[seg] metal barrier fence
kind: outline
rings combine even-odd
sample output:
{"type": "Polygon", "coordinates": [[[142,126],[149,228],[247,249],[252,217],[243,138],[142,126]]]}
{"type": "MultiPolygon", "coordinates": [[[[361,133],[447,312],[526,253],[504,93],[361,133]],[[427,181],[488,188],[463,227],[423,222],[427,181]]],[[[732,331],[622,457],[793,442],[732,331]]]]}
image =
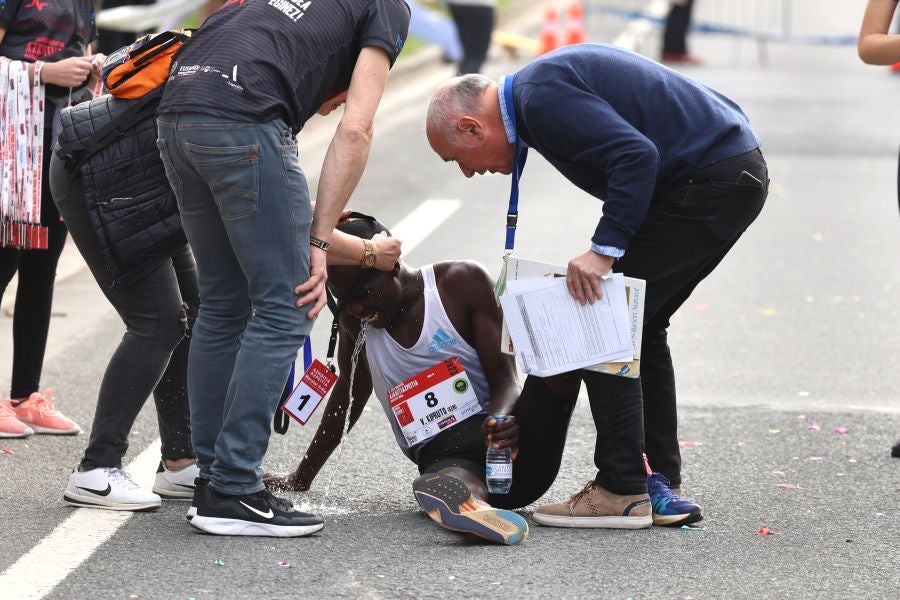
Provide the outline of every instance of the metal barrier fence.
{"type": "MultiPolygon", "coordinates": [[[[799,32],[797,26],[811,15],[827,11],[826,0],[696,0],[693,11],[691,33],[696,34],[706,34],[727,36],[737,41],[748,40],[756,42],[759,61],[764,64],[768,62],[768,43],[785,43],[827,45],[856,45],[855,22],[851,28],[843,24],[838,28],[830,24],[818,30],[799,32]],[[833,33],[827,29],[839,29],[833,33]]],[[[593,22],[612,15],[630,21],[641,20],[662,28],[668,9],[669,0],[586,0],[586,9],[593,22]]]]}

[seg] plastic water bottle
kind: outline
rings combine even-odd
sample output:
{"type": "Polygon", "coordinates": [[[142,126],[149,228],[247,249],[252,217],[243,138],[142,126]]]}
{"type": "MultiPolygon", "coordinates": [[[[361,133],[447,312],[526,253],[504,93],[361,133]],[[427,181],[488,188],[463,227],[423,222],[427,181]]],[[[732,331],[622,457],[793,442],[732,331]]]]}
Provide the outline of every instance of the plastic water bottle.
{"type": "MultiPolygon", "coordinates": [[[[505,494],[509,492],[512,484],[512,457],[510,448],[496,449],[492,447],[488,447],[486,454],[486,459],[485,476],[488,492],[494,494],[505,494]]],[[[506,422],[509,418],[505,415],[493,415],[493,418],[499,423],[506,422]]]]}

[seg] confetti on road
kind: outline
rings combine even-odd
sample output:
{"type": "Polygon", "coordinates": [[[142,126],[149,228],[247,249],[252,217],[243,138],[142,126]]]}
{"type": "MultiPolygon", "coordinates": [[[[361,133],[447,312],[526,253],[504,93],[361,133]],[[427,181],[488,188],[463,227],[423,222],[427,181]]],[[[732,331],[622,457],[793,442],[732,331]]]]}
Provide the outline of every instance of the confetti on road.
{"type": "Polygon", "coordinates": [[[814,421],[812,421],[807,424],[807,429],[809,430],[816,431],[820,431],[821,427],[818,422],[814,421]]]}
{"type": "Polygon", "coordinates": [[[690,525],[682,525],[680,529],[690,531],[698,531],[703,529],[704,528],[690,525]]]}
{"type": "Polygon", "coordinates": [[[811,456],[807,458],[808,461],[817,462],[824,460],[824,457],[818,456],[811,456]]]}
{"type": "Polygon", "coordinates": [[[777,533],[773,531],[765,524],[758,529],[758,534],[761,536],[765,536],[774,535],[777,533]]]}
{"type": "Polygon", "coordinates": [[[697,441],[679,439],[679,445],[688,447],[703,446],[703,442],[697,441]]]}
{"type": "Polygon", "coordinates": [[[448,575],[448,580],[452,581],[456,579],[456,576],[450,575],[449,577],[448,575]]]}
{"type": "Polygon", "coordinates": [[[841,434],[848,434],[850,430],[848,427],[844,426],[836,426],[833,431],[836,433],[841,434]]]}
{"type": "Polygon", "coordinates": [[[16,453],[10,448],[3,448],[1,449],[0,450],[0,454],[7,455],[12,455],[16,453]]]}
{"type": "Polygon", "coordinates": [[[807,391],[798,391],[798,394],[796,394],[800,397],[809,397],[810,395],[811,394],[807,391]]]}
{"type": "Polygon", "coordinates": [[[277,566],[280,568],[290,568],[294,565],[290,562],[286,561],[278,561],[277,566]]]}
{"type": "Polygon", "coordinates": [[[216,566],[224,566],[224,565],[223,561],[219,559],[215,559],[213,564],[216,566]]]}
{"type": "Polygon", "coordinates": [[[777,309],[773,308],[764,308],[759,310],[759,314],[762,316],[767,316],[765,317],[773,316],[777,315],[777,309]]]}
{"type": "Polygon", "coordinates": [[[776,484],[776,487],[784,489],[795,490],[801,490],[805,489],[802,486],[794,484],[784,483],[778,483],[780,484],[776,484]]]}
{"type": "Polygon", "coordinates": [[[771,434],[776,434],[780,433],[780,429],[775,429],[771,428],[767,431],[771,434]]]}
{"type": "Polygon", "coordinates": [[[130,600],[137,600],[143,597],[142,596],[141,594],[132,594],[128,596],[130,600]]]}

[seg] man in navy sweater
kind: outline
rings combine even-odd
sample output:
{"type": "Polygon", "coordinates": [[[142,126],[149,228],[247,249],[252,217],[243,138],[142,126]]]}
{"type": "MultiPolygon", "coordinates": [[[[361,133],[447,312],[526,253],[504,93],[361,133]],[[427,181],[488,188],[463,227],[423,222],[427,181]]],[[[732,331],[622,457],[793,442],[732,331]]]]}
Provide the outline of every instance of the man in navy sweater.
{"type": "Polygon", "coordinates": [[[432,148],[444,161],[455,161],[466,177],[487,172],[509,174],[524,167],[524,153],[531,147],[575,185],[603,201],[602,214],[586,252],[568,262],[567,283],[571,295],[584,304],[602,296],[599,281],[615,264],[618,272],[647,281],[640,380],[582,371],[598,431],[595,459],[598,476],[567,502],[538,508],[534,518],[541,524],[578,527],[621,527],[623,520],[647,518],[651,501],[655,525],[681,525],[702,519],[700,507],[680,497],[681,473],[674,374],[667,338],[669,319],[721,260],[762,209],[768,190],[768,170],[746,116],[734,102],[700,83],[634,53],[607,45],[581,44],[550,52],[496,83],[479,75],[460,76],[443,84],[432,96],[425,129],[432,148]],[[657,472],[647,478],[642,462],[642,450],[657,472]]]}

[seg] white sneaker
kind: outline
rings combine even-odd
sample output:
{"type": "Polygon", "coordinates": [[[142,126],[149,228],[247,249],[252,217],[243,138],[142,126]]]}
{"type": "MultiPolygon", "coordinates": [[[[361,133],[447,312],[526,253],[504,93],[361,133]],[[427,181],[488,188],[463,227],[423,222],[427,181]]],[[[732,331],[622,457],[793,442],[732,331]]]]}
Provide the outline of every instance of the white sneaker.
{"type": "Polygon", "coordinates": [[[195,478],[199,476],[199,468],[195,462],[178,470],[169,470],[161,459],[158,467],[152,491],[167,500],[178,500],[191,501],[194,494],[195,478]]]}
{"type": "Polygon", "coordinates": [[[159,496],[142,488],[133,481],[129,473],[119,468],[97,468],[81,473],[77,467],[70,475],[64,497],[65,502],[73,506],[105,509],[110,510],[149,511],[158,509],[162,503],[159,496]]]}

